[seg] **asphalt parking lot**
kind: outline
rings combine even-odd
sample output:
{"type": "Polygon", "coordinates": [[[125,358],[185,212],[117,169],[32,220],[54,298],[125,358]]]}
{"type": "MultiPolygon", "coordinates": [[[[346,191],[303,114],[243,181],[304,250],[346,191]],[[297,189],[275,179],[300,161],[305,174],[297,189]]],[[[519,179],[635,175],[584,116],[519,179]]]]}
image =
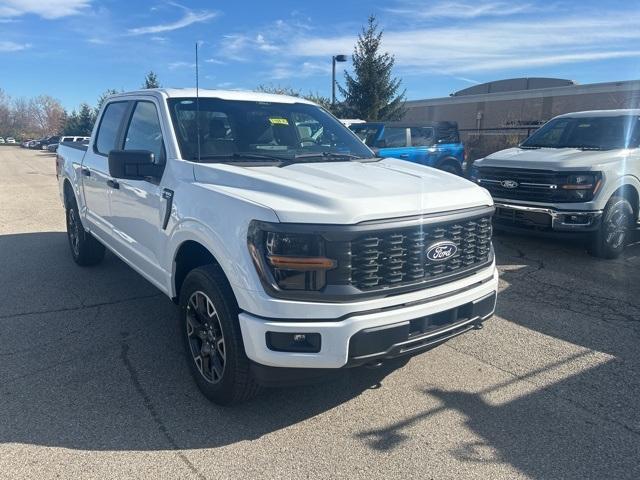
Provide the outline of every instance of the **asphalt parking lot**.
{"type": "Polygon", "coordinates": [[[57,192],[53,154],[3,146],[0,155],[0,478],[31,478],[334,478],[533,479],[640,478],[640,243],[630,247],[623,258],[609,262],[589,257],[579,244],[506,235],[496,236],[495,243],[502,278],[497,314],[482,330],[467,334],[413,359],[405,367],[347,371],[325,385],[270,390],[239,408],[220,408],[203,399],[189,375],[181,349],[174,305],[112,254],[98,267],[83,269],[72,263],[64,230],[64,216],[57,192]]]}

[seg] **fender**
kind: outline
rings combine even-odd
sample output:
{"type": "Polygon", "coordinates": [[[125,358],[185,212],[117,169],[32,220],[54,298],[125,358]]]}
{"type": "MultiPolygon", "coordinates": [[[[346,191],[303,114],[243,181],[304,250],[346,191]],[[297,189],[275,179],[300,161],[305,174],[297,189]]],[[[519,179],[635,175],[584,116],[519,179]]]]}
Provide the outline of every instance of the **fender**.
{"type": "MultiPolygon", "coordinates": [[[[636,192],[640,195],[640,180],[635,176],[631,174],[625,174],[617,178],[606,180],[604,187],[601,191],[597,201],[599,208],[604,208],[604,207],[614,193],[621,188],[625,186],[630,186],[634,188],[636,192]]],[[[608,175],[606,171],[604,175],[608,175]]]]}
{"type": "Polygon", "coordinates": [[[176,274],[176,257],[181,245],[188,241],[194,241],[205,247],[217,261],[234,290],[241,288],[247,290],[254,290],[260,283],[246,244],[247,231],[240,232],[241,237],[235,242],[226,241],[214,230],[200,221],[190,219],[181,222],[173,228],[166,246],[165,259],[165,270],[170,274],[167,280],[166,290],[171,298],[176,295],[174,278],[176,274]]]}

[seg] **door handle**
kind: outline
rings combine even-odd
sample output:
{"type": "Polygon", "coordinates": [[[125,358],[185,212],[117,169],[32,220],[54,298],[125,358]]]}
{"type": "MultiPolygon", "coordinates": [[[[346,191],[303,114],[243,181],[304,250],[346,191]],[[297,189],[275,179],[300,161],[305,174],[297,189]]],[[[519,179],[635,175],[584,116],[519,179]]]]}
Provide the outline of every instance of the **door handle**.
{"type": "Polygon", "coordinates": [[[85,167],[81,168],[81,173],[82,175],[87,177],[91,176],[91,171],[87,168],[83,168],[85,167]]]}
{"type": "Polygon", "coordinates": [[[108,186],[114,189],[119,189],[119,183],[115,180],[109,179],[111,180],[107,180],[107,182],[106,182],[108,186]]]}
{"type": "Polygon", "coordinates": [[[409,158],[409,155],[407,154],[400,154],[399,157],[400,158],[404,159],[409,158]]]}

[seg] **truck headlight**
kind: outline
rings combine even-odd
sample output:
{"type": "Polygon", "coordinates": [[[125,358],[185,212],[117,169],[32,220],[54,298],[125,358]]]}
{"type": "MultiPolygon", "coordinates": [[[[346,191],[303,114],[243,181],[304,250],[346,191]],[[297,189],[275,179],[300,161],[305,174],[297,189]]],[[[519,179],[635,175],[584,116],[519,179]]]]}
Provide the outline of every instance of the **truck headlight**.
{"type": "Polygon", "coordinates": [[[601,180],[602,176],[600,172],[595,172],[591,173],[580,173],[567,175],[564,183],[559,186],[561,189],[566,191],[566,195],[568,199],[578,201],[590,201],[596,194],[601,184],[601,180]]]}
{"type": "Polygon", "coordinates": [[[289,232],[281,230],[282,226],[277,224],[271,225],[261,222],[252,222],[249,229],[248,242],[250,252],[262,281],[277,289],[292,291],[319,291],[326,285],[326,272],[335,268],[338,263],[334,260],[325,256],[325,241],[320,235],[313,233],[307,233],[289,232]]]}

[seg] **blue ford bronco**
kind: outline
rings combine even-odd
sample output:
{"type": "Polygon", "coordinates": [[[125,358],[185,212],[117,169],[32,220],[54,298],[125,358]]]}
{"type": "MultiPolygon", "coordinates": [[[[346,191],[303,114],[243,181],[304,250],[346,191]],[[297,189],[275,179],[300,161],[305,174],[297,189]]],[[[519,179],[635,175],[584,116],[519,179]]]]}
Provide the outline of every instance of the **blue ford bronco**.
{"type": "Polygon", "coordinates": [[[384,158],[391,157],[441,169],[445,171],[459,175],[463,174],[464,148],[460,141],[457,122],[436,121],[434,122],[410,123],[391,123],[373,122],[353,124],[348,127],[379,156],[384,158]]]}

